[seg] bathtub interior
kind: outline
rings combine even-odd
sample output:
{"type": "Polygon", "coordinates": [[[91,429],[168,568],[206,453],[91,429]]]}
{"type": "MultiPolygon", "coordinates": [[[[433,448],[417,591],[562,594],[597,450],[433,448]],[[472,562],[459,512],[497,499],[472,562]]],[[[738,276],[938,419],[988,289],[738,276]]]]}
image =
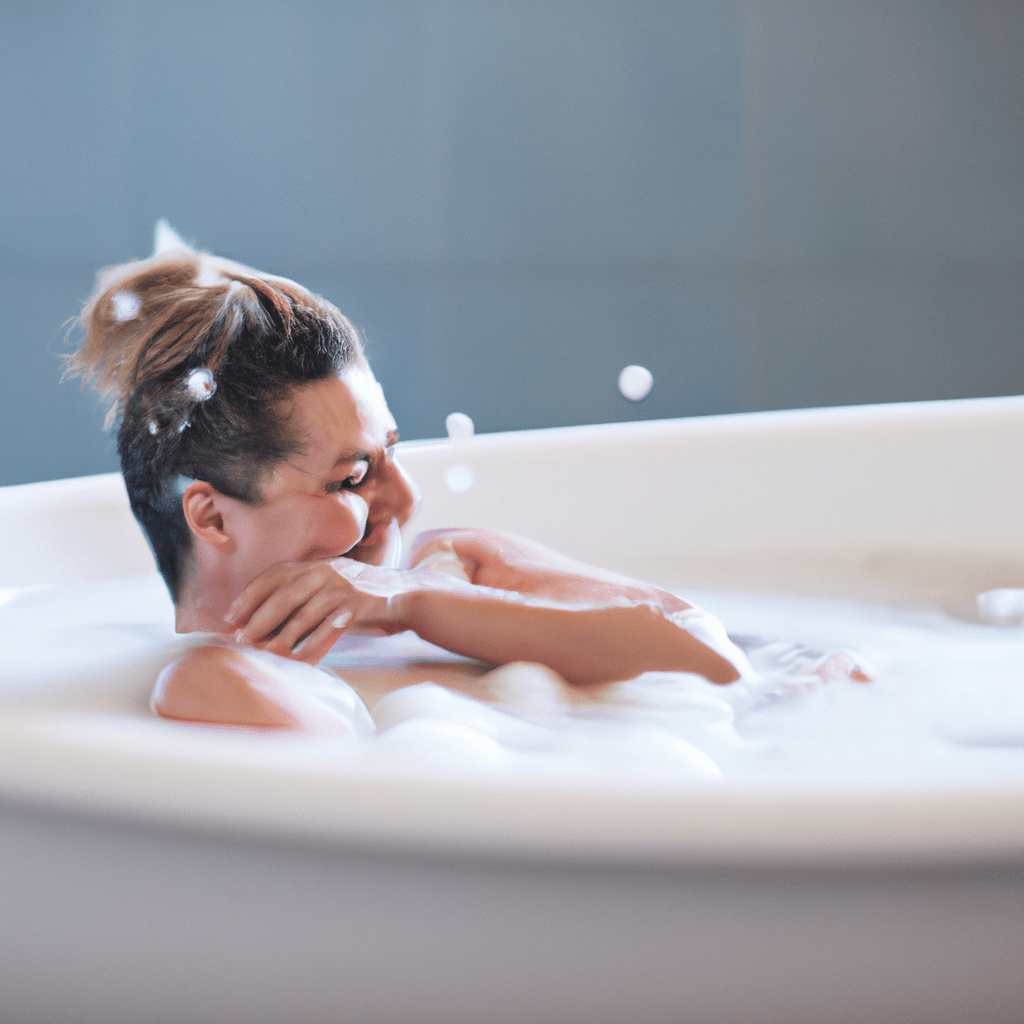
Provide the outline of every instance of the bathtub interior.
{"type": "MultiPolygon", "coordinates": [[[[116,475],[7,488],[0,492],[0,520],[8,537],[0,578],[4,685],[0,715],[0,787],[5,795],[30,802],[219,827],[421,848],[518,851],[587,858],[784,860],[946,858],[1018,854],[1024,846],[1024,780],[1013,744],[992,757],[1012,768],[967,785],[916,786],[771,784],[710,778],[698,758],[680,756],[675,773],[507,771],[496,767],[495,750],[456,727],[450,730],[451,759],[438,755],[436,731],[418,756],[368,756],[355,745],[164,722],[148,713],[148,696],[158,670],[196,639],[174,635],[170,605],[116,475]]],[[[585,560],[683,590],[740,618],[753,614],[736,592],[938,609],[967,623],[979,591],[1024,585],[1024,486],[1012,471],[1024,453],[1024,399],[992,399],[595,426],[409,443],[400,456],[425,495],[422,511],[408,532],[444,525],[476,525],[515,530],[585,560]],[[464,490],[448,487],[451,466],[460,466],[464,490]]]]}

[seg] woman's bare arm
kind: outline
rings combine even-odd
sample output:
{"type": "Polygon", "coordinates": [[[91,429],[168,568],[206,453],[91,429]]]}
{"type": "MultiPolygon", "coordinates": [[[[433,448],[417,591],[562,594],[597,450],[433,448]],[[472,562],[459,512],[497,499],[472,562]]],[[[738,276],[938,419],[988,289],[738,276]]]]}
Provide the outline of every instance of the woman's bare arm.
{"type": "Polygon", "coordinates": [[[588,576],[566,560],[549,571],[539,558],[530,558],[531,565],[499,566],[499,558],[487,561],[488,585],[471,585],[434,572],[385,570],[344,559],[319,563],[296,563],[269,570],[251,583],[228,612],[239,640],[272,652],[316,663],[349,626],[389,633],[410,630],[438,646],[494,664],[529,660],[547,665],[575,685],[627,679],[651,670],[696,672],[719,684],[740,678],[734,663],[673,620],[690,612],[690,605],[665,591],[596,570],[588,576]],[[517,584],[518,590],[494,588],[492,583],[517,584]]]}
{"type": "MultiPolygon", "coordinates": [[[[577,682],[604,681],[608,677],[629,678],[649,669],[694,671],[715,682],[731,682],[740,675],[731,662],[672,621],[673,615],[683,620],[700,614],[686,601],[661,588],[573,560],[534,541],[508,532],[482,529],[454,528],[429,531],[417,537],[413,547],[412,565],[455,564],[470,583],[575,606],[540,630],[533,627],[544,612],[536,608],[524,614],[506,639],[518,649],[537,647],[539,660],[577,682]]],[[[437,632],[434,642],[467,655],[469,645],[462,637],[450,635],[446,620],[434,622],[427,616],[423,627],[437,632]]]]}
{"type": "Polygon", "coordinates": [[[424,639],[448,650],[494,664],[528,660],[548,666],[576,686],[630,679],[646,671],[684,671],[700,674],[713,683],[732,683],[741,675],[733,664],[648,603],[589,607],[511,602],[484,590],[457,591],[413,590],[397,595],[392,602],[395,619],[424,639]]]}

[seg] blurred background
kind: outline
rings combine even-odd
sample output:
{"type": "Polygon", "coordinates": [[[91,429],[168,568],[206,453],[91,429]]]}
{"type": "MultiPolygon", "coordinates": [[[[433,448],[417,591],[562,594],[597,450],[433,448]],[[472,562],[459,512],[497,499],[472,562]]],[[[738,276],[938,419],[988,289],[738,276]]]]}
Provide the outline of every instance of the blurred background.
{"type": "Polygon", "coordinates": [[[78,337],[69,327],[101,266],[149,254],[155,219],[164,217],[197,246],[296,279],[333,300],[360,329],[405,438],[442,436],[449,411],[468,412],[480,431],[779,408],[1024,393],[1024,5],[1018,1],[628,0],[96,0],[86,3],[0,1],[0,485],[116,469],[98,398],[61,379],[61,357],[78,337]],[[655,385],[644,403],[630,404],[616,389],[617,374],[629,362],[650,367],[655,385]]]}

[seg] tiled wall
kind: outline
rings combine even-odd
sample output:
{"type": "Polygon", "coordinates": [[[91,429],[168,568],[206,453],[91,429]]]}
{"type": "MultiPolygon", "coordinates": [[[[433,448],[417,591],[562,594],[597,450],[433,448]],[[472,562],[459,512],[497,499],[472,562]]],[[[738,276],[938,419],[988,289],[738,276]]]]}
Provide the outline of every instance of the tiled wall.
{"type": "Polygon", "coordinates": [[[93,6],[58,2],[0,6],[0,484],[100,471],[116,465],[95,398],[58,381],[65,331],[99,266],[147,253],[153,221],[163,215],[201,246],[301,280],[333,299],[362,330],[405,437],[437,436],[449,411],[467,411],[483,430],[797,406],[1024,392],[1024,5],[1008,2],[867,2],[470,0],[217,2],[99,0],[93,6]],[[635,407],[617,394],[615,376],[628,361],[646,364],[656,375],[650,399],[635,407]]]}

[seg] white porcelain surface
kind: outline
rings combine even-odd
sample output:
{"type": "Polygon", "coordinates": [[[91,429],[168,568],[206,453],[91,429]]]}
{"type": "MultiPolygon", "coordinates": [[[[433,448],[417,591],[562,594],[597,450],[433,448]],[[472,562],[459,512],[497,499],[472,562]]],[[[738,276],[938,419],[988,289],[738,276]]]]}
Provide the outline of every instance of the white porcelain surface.
{"type": "MultiPolygon", "coordinates": [[[[127,730],[116,714],[97,719],[85,674],[67,706],[89,708],[93,717],[43,727],[8,700],[0,715],[0,1019],[7,1021],[578,1021],[1017,1021],[1024,1002],[1024,794],[1019,786],[830,790],[826,787],[539,785],[340,770],[314,746],[208,732],[183,749],[173,726],[144,717],[145,678],[137,683],[139,707],[127,730]]],[[[992,399],[571,428],[405,445],[401,458],[425,491],[424,512],[410,530],[457,523],[513,528],[580,557],[678,586],[787,592],[964,608],[979,590],[1024,583],[1024,399],[992,399]],[[470,466],[474,484],[459,494],[444,484],[452,464],[470,466]]],[[[96,477],[0,490],[0,525],[9,539],[0,562],[0,588],[79,585],[152,573],[152,560],[128,512],[118,477],[96,477]]]]}

